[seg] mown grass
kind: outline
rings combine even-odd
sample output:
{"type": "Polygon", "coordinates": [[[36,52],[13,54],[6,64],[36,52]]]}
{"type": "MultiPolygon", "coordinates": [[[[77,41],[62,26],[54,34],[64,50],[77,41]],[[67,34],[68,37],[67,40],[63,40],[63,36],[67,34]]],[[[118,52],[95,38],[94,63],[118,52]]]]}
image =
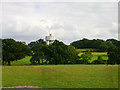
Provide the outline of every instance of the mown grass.
{"type": "Polygon", "coordinates": [[[3,66],[2,69],[2,83],[3,87],[20,86],[37,86],[40,88],[118,88],[118,66],[116,65],[95,65],[42,65],[38,66],[3,66]]]}

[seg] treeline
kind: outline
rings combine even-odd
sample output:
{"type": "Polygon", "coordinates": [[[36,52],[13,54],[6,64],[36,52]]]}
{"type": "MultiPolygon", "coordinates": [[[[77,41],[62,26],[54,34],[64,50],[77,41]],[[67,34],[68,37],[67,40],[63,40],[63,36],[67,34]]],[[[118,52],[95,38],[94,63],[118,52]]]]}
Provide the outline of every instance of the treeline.
{"type": "Polygon", "coordinates": [[[27,45],[30,47],[34,54],[33,53],[31,60],[29,61],[33,64],[57,64],[55,65],[60,64],[73,64],[77,63],[75,61],[77,60],[78,54],[73,46],[68,46],[63,43],[64,42],[60,42],[57,40],[56,39],[54,43],[50,45],[46,45],[41,38],[40,40],[39,40],[36,42],[32,42],[29,44],[27,45]]]}
{"type": "MultiPolygon", "coordinates": [[[[107,52],[108,58],[108,60],[106,61],[102,60],[102,58],[101,57],[97,57],[99,58],[92,63],[97,64],[105,64],[103,63],[110,64],[120,64],[120,41],[119,41],[115,39],[107,39],[106,41],[99,39],[95,39],[91,40],[83,38],[82,40],[75,41],[71,43],[71,45],[78,49],[84,49],[88,48],[95,49],[95,51],[100,52],[107,52]]],[[[90,57],[90,53],[89,55],[85,54],[87,55],[83,55],[87,57],[85,58],[89,58],[90,57]]]]}
{"type": "Polygon", "coordinates": [[[48,45],[47,46],[43,39],[40,39],[34,42],[30,42],[27,46],[25,42],[16,41],[13,39],[2,39],[2,44],[3,58],[3,62],[1,63],[11,65],[10,62],[12,61],[16,61],[21,59],[25,57],[26,56],[32,56],[32,58],[30,60],[31,64],[56,64],[54,65],[61,64],[120,64],[120,41],[113,39],[109,39],[105,41],[104,40],[96,39],[98,40],[93,39],[93,40],[84,39],[77,41],[71,43],[71,45],[65,45],[64,43],[57,40],[54,40],[56,41],[52,44],[48,45]],[[83,48],[89,48],[96,49],[99,51],[107,51],[108,53],[108,58],[110,58],[106,61],[105,61],[100,57],[98,57],[98,59],[91,63],[88,61],[91,59],[92,55],[90,51],[88,51],[83,54],[79,57],[76,48],[78,49],[83,48]]]}
{"type": "Polygon", "coordinates": [[[84,38],[81,40],[75,41],[70,44],[71,45],[78,49],[83,49],[90,48],[94,49],[99,52],[101,51],[102,52],[107,52],[107,51],[109,47],[114,45],[118,47],[120,44],[120,42],[118,40],[114,39],[108,39],[105,41],[101,39],[95,39],[91,40],[84,38]]]}

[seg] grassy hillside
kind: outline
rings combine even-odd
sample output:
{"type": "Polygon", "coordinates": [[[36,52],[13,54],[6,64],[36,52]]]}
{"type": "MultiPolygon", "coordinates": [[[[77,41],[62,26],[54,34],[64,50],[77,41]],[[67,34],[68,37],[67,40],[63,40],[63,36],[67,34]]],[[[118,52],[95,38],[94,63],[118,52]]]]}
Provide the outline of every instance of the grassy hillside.
{"type": "Polygon", "coordinates": [[[97,56],[102,56],[103,60],[108,60],[107,52],[94,52],[92,53],[93,57],[92,55],[92,60],[90,61],[93,61],[97,59],[99,57],[97,56]]]}
{"type": "Polygon", "coordinates": [[[30,58],[32,58],[28,56],[20,60],[11,62],[11,65],[16,66],[26,65],[30,65],[30,58]]]}
{"type": "MultiPolygon", "coordinates": [[[[92,57],[91,62],[95,60],[97,60],[98,56],[100,56],[104,59],[102,60],[108,60],[107,52],[92,52],[92,57]]],[[[80,56],[84,53],[82,52],[78,54],[80,56]]]]}
{"type": "MultiPolygon", "coordinates": [[[[98,56],[101,56],[103,60],[108,60],[107,52],[92,52],[92,58],[90,62],[95,61],[93,60],[97,60],[98,56]]],[[[89,50],[94,51],[96,49],[77,49],[78,53],[79,52],[78,56],[81,56],[85,51],[89,50]]]]}
{"type": "Polygon", "coordinates": [[[3,66],[2,71],[2,81],[3,87],[20,86],[36,86],[42,88],[117,88],[118,86],[118,66],[116,65],[113,66],[109,65],[110,66],[104,65],[42,65],[38,66],[3,66]]]}
{"type": "Polygon", "coordinates": [[[94,51],[93,50],[95,49],[76,49],[76,51],[80,52],[84,52],[88,50],[94,51]]]}

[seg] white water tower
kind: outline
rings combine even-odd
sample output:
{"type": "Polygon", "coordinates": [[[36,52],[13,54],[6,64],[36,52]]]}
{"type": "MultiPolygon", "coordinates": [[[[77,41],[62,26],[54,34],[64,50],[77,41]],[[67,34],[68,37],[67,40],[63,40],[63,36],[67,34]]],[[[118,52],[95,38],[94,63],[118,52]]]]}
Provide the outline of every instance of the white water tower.
{"type": "Polygon", "coordinates": [[[55,37],[53,36],[51,35],[53,34],[48,34],[50,35],[45,37],[46,43],[47,45],[51,44],[55,41],[55,37]]]}

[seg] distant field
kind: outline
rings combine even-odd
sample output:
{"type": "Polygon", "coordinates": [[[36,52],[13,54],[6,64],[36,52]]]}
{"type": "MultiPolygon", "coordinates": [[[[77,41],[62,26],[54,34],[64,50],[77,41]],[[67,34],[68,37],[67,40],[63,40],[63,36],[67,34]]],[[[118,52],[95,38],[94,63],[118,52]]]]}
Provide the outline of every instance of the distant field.
{"type": "MultiPolygon", "coordinates": [[[[103,60],[108,60],[107,52],[92,52],[92,59],[89,61],[91,62],[95,60],[97,60],[98,56],[101,56],[103,60]]],[[[81,56],[83,53],[82,52],[77,55],[81,56]]]]}
{"type": "MultiPolygon", "coordinates": [[[[98,56],[101,56],[103,60],[108,60],[107,52],[92,52],[92,59],[89,61],[91,62],[95,60],[97,60],[98,56]]],[[[89,50],[94,51],[96,49],[77,49],[78,53],[79,52],[78,56],[81,56],[85,51],[89,50]]]]}
{"type": "Polygon", "coordinates": [[[41,65],[37,66],[3,66],[2,69],[2,81],[3,87],[20,86],[36,86],[40,88],[118,88],[118,66],[116,65],[95,65],[41,65]]]}
{"type": "Polygon", "coordinates": [[[88,50],[94,51],[96,49],[76,49],[76,51],[80,52],[84,52],[88,50]]]}
{"type": "Polygon", "coordinates": [[[32,58],[28,56],[20,60],[11,62],[11,65],[19,66],[22,65],[30,65],[30,58],[32,58]]]}
{"type": "Polygon", "coordinates": [[[92,53],[93,57],[92,55],[92,60],[90,61],[93,61],[97,59],[99,55],[100,56],[104,59],[102,60],[108,60],[107,52],[94,52],[92,53]]]}

